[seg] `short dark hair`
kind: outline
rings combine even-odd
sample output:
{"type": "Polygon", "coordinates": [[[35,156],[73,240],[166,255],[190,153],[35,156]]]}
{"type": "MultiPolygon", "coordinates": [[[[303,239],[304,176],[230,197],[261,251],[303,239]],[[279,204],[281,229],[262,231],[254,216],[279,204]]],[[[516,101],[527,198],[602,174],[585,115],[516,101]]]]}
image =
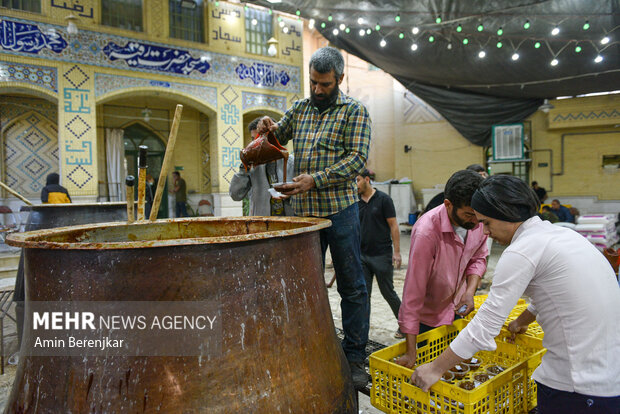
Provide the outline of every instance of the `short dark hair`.
{"type": "Polygon", "coordinates": [[[476,172],[469,169],[466,169],[455,172],[449,179],[446,184],[444,192],[444,197],[450,201],[456,209],[464,207],[470,206],[472,197],[474,193],[478,188],[481,182],[483,182],[484,178],[476,172]]]}
{"type": "Polygon", "coordinates": [[[179,171],[173,171],[172,174],[175,175],[179,176],[180,177],[181,175],[179,171]]]}
{"type": "Polygon", "coordinates": [[[553,199],[552,202],[558,202],[556,203],[561,204],[561,202],[557,199],[553,199]]]}
{"type": "Polygon", "coordinates": [[[480,172],[486,172],[485,168],[482,165],[478,164],[472,164],[468,166],[467,165],[466,169],[469,170],[479,173],[480,172]]]}
{"type": "Polygon", "coordinates": [[[258,126],[259,121],[263,118],[262,117],[258,117],[250,122],[248,126],[248,132],[251,134],[253,130],[256,130],[258,126]]]}
{"type": "Polygon", "coordinates": [[[542,205],[542,210],[545,211],[549,211],[551,210],[549,206],[547,205],[543,206],[542,205]]]}
{"type": "Polygon", "coordinates": [[[359,176],[364,177],[368,177],[372,179],[374,175],[375,174],[370,171],[371,170],[365,169],[359,174],[359,176]]]}
{"type": "Polygon", "coordinates": [[[533,186],[538,185],[538,182],[536,181],[532,181],[531,184],[533,186]]]}
{"type": "Polygon", "coordinates": [[[328,73],[333,70],[337,80],[344,72],[344,59],[340,51],[333,47],[328,46],[319,49],[312,54],[309,64],[309,68],[321,73],[328,73]]]}
{"type": "Polygon", "coordinates": [[[495,175],[484,180],[478,189],[478,192],[486,202],[508,219],[503,221],[520,222],[536,215],[540,207],[540,202],[538,197],[532,188],[525,182],[519,178],[508,175],[495,175]]]}

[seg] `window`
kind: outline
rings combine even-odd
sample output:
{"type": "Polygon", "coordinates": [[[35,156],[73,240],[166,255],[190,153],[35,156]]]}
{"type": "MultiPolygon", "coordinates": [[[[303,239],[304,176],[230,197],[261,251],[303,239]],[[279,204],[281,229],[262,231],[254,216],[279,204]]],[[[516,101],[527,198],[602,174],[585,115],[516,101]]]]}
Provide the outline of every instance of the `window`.
{"type": "Polygon", "coordinates": [[[203,10],[203,0],[169,0],[169,13],[170,37],[175,38],[198,42],[204,42],[204,34],[203,23],[204,19],[203,10]]]}
{"type": "Polygon", "coordinates": [[[246,43],[246,52],[267,56],[267,42],[272,36],[272,15],[267,11],[260,10],[252,7],[247,7],[245,13],[246,43]]]}
{"type": "Polygon", "coordinates": [[[123,29],[137,31],[142,31],[142,0],[101,0],[101,6],[102,24],[123,29]]]}
{"type": "Polygon", "coordinates": [[[21,10],[26,11],[40,13],[41,11],[41,0],[1,0],[2,7],[21,10]]]}

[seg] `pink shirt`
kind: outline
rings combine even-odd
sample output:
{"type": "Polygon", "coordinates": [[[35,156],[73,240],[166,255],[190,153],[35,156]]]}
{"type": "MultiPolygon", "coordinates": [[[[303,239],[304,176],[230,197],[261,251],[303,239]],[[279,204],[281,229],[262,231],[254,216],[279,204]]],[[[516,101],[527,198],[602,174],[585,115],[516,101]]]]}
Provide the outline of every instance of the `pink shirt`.
{"type": "Polygon", "coordinates": [[[487,236],[483,234],[483,227],[481,223],[473,229],[468,231],[465,245],[455,232],[449,219],[446,207],[442,204],[423,215],[415,224],[412,230],[409,259],[399,316],[399,323],[402,333],[419,334],[419,322],[431,326],[451,325],[454,319],[455,309],[466,289],[466,275],[474,274],[482,277],[486,270],[486,259],[488,252],[486,244],[487,236]]]}

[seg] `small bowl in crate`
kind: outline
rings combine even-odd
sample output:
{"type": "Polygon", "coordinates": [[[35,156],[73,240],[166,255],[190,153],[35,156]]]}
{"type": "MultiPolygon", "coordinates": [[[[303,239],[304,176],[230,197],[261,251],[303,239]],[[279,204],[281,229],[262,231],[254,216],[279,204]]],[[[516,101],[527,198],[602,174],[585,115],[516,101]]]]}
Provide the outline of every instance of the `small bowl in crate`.
{"type": "Polygon", "coordinates": [[[482,362],[479,358],[473,357],[469,359],[462,362],[469,366],[471,370],[475,370],[479,368],[482,362]]]}
{"type": "Polygon", "coordinates": [[[485,382],[489,380],[490,379],[490,375],[481,373],[482,374],[476,374],[474,377],[474,381],[480,383],[480,384],[485,382]]]}
{"type": "Polygon", "coordinates": [[[473,390],[476,386],[474,382],[472,381],[462,381],[457,385],[461,388],[465,390],[469,391],[473,390]]]}
{"type": "Polygon", "coordinates": [[[450,371],[446,371],[442,376],[440,379],[443,381],[448,382],[450,382],[454,380],[455,379],[455,375],[451,372],[450,371]]]}
{"type": "Polygon", "coordinates": [[[453,373],[456,379],[461,380],[465,377],[470,370],[469,366],[465,364],[461,363],[462,364],[457,364],[452,368],[448,371],[452,373],[453,373]]]}
{"type": "Polygon", "coordinates": [[[506,369],[498,365],[491,365],[486,368],[487,373],[491,376],[493,376],[497,375],[501,373],[506,369]]]}

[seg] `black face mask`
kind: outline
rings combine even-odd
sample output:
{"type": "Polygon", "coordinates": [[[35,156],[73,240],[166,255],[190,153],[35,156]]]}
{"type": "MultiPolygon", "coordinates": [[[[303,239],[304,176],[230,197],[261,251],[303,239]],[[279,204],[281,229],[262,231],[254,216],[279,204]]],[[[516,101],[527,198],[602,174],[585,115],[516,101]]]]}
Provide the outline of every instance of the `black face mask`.
{"type": "Polygon", "coordinates": [[[339,89],[337,85],[329,95],[316,95],[311,90],[311,102],[319,111],[321,113],[331,107],[336,101],[338,97],[339,93],[339,89]],[[324,99],[316,99],[319,97],[324,99]]]}

